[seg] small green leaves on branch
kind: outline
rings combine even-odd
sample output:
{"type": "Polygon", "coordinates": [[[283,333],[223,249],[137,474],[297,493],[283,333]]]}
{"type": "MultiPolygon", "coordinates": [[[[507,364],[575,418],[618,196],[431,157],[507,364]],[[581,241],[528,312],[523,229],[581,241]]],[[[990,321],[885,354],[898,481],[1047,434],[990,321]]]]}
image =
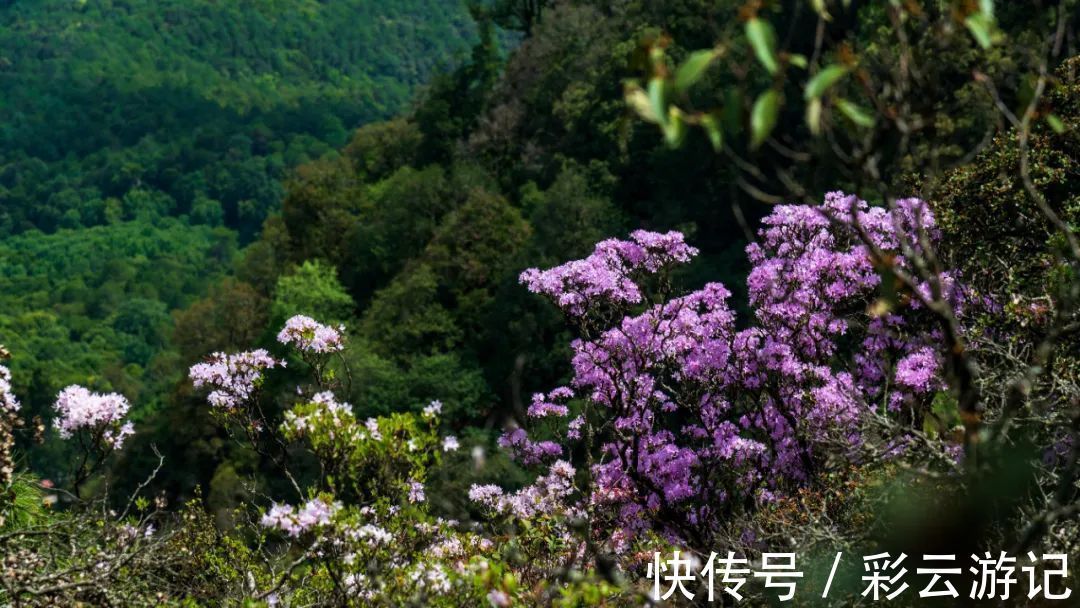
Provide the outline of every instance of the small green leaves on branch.
{"type": "Polygon", "coordinates": [[[812,77],[807,84],[804,91],[804,98],[808,101],[822,97],[828,90],[845,76],[850,70],[845,66],[833,64],[824,68],[812,77]]]}
{"type": "Polygon", "coordinates": [[[665,81],[658,77],[653,77],[648,84],[648,98],[650,109],[658,124],[664,125],[666,122],[667,109],[666,104],[665,85],[665,81]]]}
{"type": "Polygon", "coordinates": [[[781,100],[781,95],[776,89],[770,89],[759,96],[755,102],[751,114],[751,147],[756,149],[767,140],[775,127],[777,122],[781,100]]]}
{"type": "Polygon", "coordinates": [[[856,104],[845,99],[837,97],[835,101],[836,106],[842,114],[855,124],[862,127],[869,128],[873,127],[875,123],[875,118],[870,112],[856,104]]]}
{"type": "Polygon", "coordinates": [[[699,81],[713,61],[719,57],[720,53],[718,49],[710,49],[697,51],[691,54],[687,59],[677,70],[675,74],[674,83],[675,89],[680,92],[687,90],[694,84],[699,81]]]}
{"type": "Polygon", "coordinates": [[[1063,133],[1067,130],[1067,126],[1061,118],[1055,114],[1048,114],[1046,117],[1046,122],[1057,135],[1063,133]]]}
{"type": "Polygon", "coordinates": [[[776,37],[772,26],[768,21],[755,17],[748,20],[745,27],[747,38],[757,58],[770,74],[774,74],[780,69],[776,51],[776,37]]]}
{"type": "Polygon", "coordinates": [[[966,15],[962,21],[975,40],[983,49],[987,49],[994,44],[997,35],[996,20],[994,14],[994,0],[979,0],[978,8],[966,15]]]}

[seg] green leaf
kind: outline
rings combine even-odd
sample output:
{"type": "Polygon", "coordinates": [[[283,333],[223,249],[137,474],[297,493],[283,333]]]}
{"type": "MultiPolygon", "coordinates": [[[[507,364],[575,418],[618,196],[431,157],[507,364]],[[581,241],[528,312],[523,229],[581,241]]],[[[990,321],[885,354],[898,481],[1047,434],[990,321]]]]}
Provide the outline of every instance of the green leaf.
{"type": "Polygon", "coordinates": [[[719,54],[714,50],[701,50],[692,53],[682,65],[677,69],[674,79],[675,90],[684,91],[694,84],[701,78],[712,62],[719,54]]]}
{"type": "Polygon", "coordinates": [[[875,123],[875,119],[873,115],[860,106],[842,98],[837,98],[835,102],[839,110],[850,120],[857,125],[868,128],[872,127],[875,123]]]}
{"type": "Polygon", "coordinates": [[[655,77],[648,82],[648,96],[651,109],[659,124],[664,125],[666,121],[667,113],[666,106],[665,83],[663,79],[655,77]]]}
{"type": "Polygon", "coordinates": [[[993,42],[992,36],[994,23],[993,17],[988,15],[984,12],[980,11],[967,16],[964,21],[965,25],[980,46],[985,49],[989,48],[993,42]]]}
{"type": "Polygon", "coordinates": [[[670,108],[668,120],[663,124],[663,130],[666,142],[672,148],[679,148],[685,139],[686,129],[686,125],[681,112],[677,107],[673,106],[670,108]]]}
{"type": "Polygon", "coordinates": [[[790,54],[788,57],[788,62],[792,65],[802,69],[806,69],[808,65],[808,60],[804,55],[800,54],[790,54]]]}
{"type": "Polygon", "coordinates": [[[828,12],[826,6],[825,0],[811,0],[811,4],[814,10],[823,20],[827,21],[831,21],[831,16],[828,12]]]}
{"type": "Polygon", "coordinates": [[[1046,116],[1046,121],[1050,127],[1055,133],[1060,134],[1065,132],[1067,128],[1061,118],[1054,114],[1050,114],[1046,116]]]}
{"type": "Polygon", "coordinates": [[[770,89],[759,96],[754,103],[751,114],[751,147],[756,149],[767,140],[777,123],[780,104],[780,93],[776,90],[770,89]]]}
{"type": "Polygon", "coordinates": [[[653,110],[652,104],[648,96],[640,86],[633,85],[627,87],[625,97],[628,104],[641,118],[650,123],[658,123],[660,122],[653,110]]]}
{"type": "Polygon", "coordinates": [[[804,93],[805,100],[810,100],[819,98],[830,88],[849,72],[847,67],[833,64],[826,67],[813,76],[807,84],[804,93]]]}
{"type": "Polygon", "coordinates": [[[707,114],[701,118],[701,122],[702,126],[705,131],[714,150],[718,152],[722,150],[723,146],[723,133],[718,120],[712,114],[707,114]]]}
{"type": "Polygon", "coordinates": [[[758,59],[770,74],[775,74],[779,67],[775,49],[776,42],[775,33],[772,26],[769,22],[755,17],[747,22],[745,28],[748,39],[758,59]]]}
{"type": "Polygon", "coordinates": [[[806,122],[812,134],[816,136],[821,134],[821,123],[822,103],[820,98],[813,98],[808,102],[806,109],[806,122]]]}

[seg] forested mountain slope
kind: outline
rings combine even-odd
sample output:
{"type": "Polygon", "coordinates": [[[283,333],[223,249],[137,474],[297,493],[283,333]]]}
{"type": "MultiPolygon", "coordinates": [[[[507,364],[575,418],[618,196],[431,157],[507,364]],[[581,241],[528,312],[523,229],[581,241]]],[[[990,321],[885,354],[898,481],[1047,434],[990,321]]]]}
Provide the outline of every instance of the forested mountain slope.
{"type": "Polygon", "coordinates": [[[152,412],[179,377],[173,338],[173,312],[187,307],[229,273],[239,245],[257,236],[266,215],[280,208],[284,180],[293,167],[337,152],[357,126],[406,111],[415,91],[434,75],[463,62],[475,37],[475,25],[463,1],[289,0],[37,0],[0,3],[0,341],[21,353],[12,363],[31,413],[44,413],[60,388],[75,382],[126,393],[139,403],[140,415],[152,412]]]}
{"type": "MultiPolygon", "coordinates": [[[[0,584],[0,603],[172,606],[641,606],[667,565],[673,573],[719,546],[769,571],[768,555],[788,555],[799,570],[799,605],[856,605],[881,587],[899,605],[922,605],[858,574],[955,554],[987,569],[1013,563],[1030,581],[1027,597],[1068,598],[1067,548],[1080,546],[1080,168],[1080,1],[851,2],[847,0],[475,0],[467,26],[441,5],[295,1],[40,3],[1,1],[13,43],[7,50],[6,146],[0,188],[0,545],[13,548],[0,584]],[[434,19],[425,32],[408,30],[418,13],[434,19]],[[405,108],[405,95],[432,74],[405,108]]],[[[755,572],[740,605],[769,606],[794,598],[755,572]]],[[[681,575],[703,603],[713,596],[711,559],[700,574],[681,575]]]]}
{"type": "MultiPolygon", "coordinates": [[[[344,323],[350,330],[348,399],[360,416],[421,409],[434,398],[443,402],[449,426],[482,448],[493,449],[495,430],[522,422],[534,392],[567,380],[566,332],[558,318],[518,284],[519,272],[587,255],[596,242],[638,229],[683,231],[703,255],[674,279],[688,286],[718,280],[734,291],[733,305],[747,311],[744,248],[769,207],[756,198],[747,165],[767,173],[795,171],[818,195],[835,188],[857,188],[841,161],[820,147],[814,166],[793,164],[784,143],[760,148],[731,142],[717,155],[702,131],[689,131],[679,150],[667,145],[655,129],[635,119],[623,98],[624,85],[646,71],[648,44],[663,44],[674,59],[728,36],[742,36],[740,2],[608,3],[581,0],[535,3],[541,10],[518,47],[503,61],[493,45],[492,20],[481,19],[481,42],[460,68],[435,80],[408,115],[359,129],[339,154],[301,165],[286,182],[281,214],[271,216],[260,236],[237,257],[236,276],[178,318],[177,334],[187,336],[187,363],[213,350],[238,350],[256,343],[272,350],[286,311],[344,323]],[[211,319],[237,301],[257,302],[264,328],[244,322],[245,332],[231,331],[211,319]]],[[[192,419],[203,405],[182,385],[174,395],[166,417],[139,441],[177,442],[168,449],[183,453],[185,478],[167,480],[182,495],[199,483],[210,486],[214,508],[244,502],[238,480],[259,474],[260,464],[226,446],[195,442],[204,426],[180,438],[171,434],[180,419],[192,419]]],[[[982,136],[988,101],[967,82],[973,57],[965,44],[943,49],[932,112],[944,117],[936,134],[975,145],[982,136]]],[[[705,81],[719,89],[710,95],[693,90],[686,98],[700,107],[720,106],[715,115],[736,142],[741,139],[754,102],[746,90],[761,86],[736,69],[714,69],[705,81]]],[[[835,13],[837,31],[853,27],[868,63],[889,61],[889,50],[875,43],[888,16],[870,3],[835,13]]],[[[809,56],[814,50],[813,13],[795,14],[790,24],[792,48],[809,56]]],[[[778,116],[777,133],[815,145],[801,111],[778,116]]],[[[1032,15],[1002,8],[1002,25],[1023,34],[1032,15]]],[[[471,475],[471,463],[463,458],[447,482],[460,485],[471,475]]],[[[988,63],[995,78],[1010,72],[1014,57],[988,63]]],[[[733,63],[756,61],[745,48],[733,63]]],[[[896,159],[899,180],[911,159],[896,159]]],[[[498,7],[521,7],[531,3],[501,2],[498,7]]]]}
{"type": "Polygon", "coordinates": [[[148,194],[161,214],[190,216],[196,223],[224,222],[250,236],[281,197],[277,181],[287,168],[343,145],[349,131],[361,123],[391,115],[403,109],[413,93],[437,68],[452,65],[467,47],[474,28],[463,3],[428,0],[373,2],[366,0],[315,1],[247,0],[232,3],[203,0],[51,0],[9,3],[0,9],[0,158],[0,234],[96,225],[124,218],[123,200],[148,194]]]}
{"type": "MultiPolygon", "coordinates": [[[[274,335],[288,315],[301,313],[349,327],[349,401],[361,416],[420,409],[435,398],[444,402],[448,424],[477,446],[493,448],[495,430],[523,419],[533,392],[566,379],[566,331],[555,313],[517,284],[520,271],[588,254],[596,242],[637,228],[683,231],[702,255],[674,279],[688,286],[719,279],[735,292],[734,306],[746,308],[744,246],[767,208],[748,193],[740,162],[775,171],[792,166],[783,148],[737,148],[716,155],[703,133],[689,132],[681,149],[672,149],[650,126],[635,119],[622,97],[627,79],[641,77],[648,43],[666,40],[675,59],[742,29],[739,2],[607,3],[584,0],[542,3],[528,26],[499,12],[521,4],[502,1],[465,23],[465,8],[418,2],[374,6],[358,2],[165,3],[160,11],[139,2],[57,5],[57,22],[31,22],[39,4],[7,7],[4,24],[23,43],[0,48],[32,69],[7,70],[2,78],[24,81],[2,111],[34,108],[32,93],[52,81],[32,77],[52,65],[71,84],[41,98],[57,115],[4,123],[13,160],[0,175],[1,223],[23,236],[11,241],[8,256],[86,255],[98,265],[71,274],[77,285],[53,284],[24,270],[27,262],[11,263],[12,306],[0,312],[0,343],[25,344],[11,368],[39,411],[69,381],[123,392],[136,401],[141,431],[134,441],[159,446],[174,465],[158,481],[177,499],[203,485],[216,509],[243,501],[239,480],[261,475],[264,465],[198,420],[201,404],[179,372],[210,352],[276,346],[274,335]],[[451,59],[461,49],[456,69],[439,73],[407,111],[380,123],[433,68],[451,59]],[[89,339],[101,342],[93,361],[61,369],[48,365],[48,352],[78,352],[89,339]],[[63,245],[97,224],[107,224],[91,234],[125,243],[90,252],[63,245]],[[16,318],[31,313],[50,330],[15,338],[16,318]],[[521,28],[521,42],[506,56],[499,50],[500,26],[521,28]],[[169,240],[190,238],[190,249],[148,247],[145,229],[169,240]],[[146,277],[159,267],[155,280],[181,282],[182,289],[146,289],[146,277]],[[145,45],[187,49],[182,53],[150,54],[145,45]],[[210,258],[210,266],[187,260],[192,250],[210,258]],[[32,135],[51,128],[66,135],[51,139],[32,135]],[[73,40],[69,46],[43,42],[52,36],[73,40]],[[397,74],[394,87],[381,85],[387,73],[397,74]],[[367,35],[387,44],[361,44],[367,35]]],[[[708,78],[728,84],[715,95],[693,94],[702,107],[723,103],[719,119],[736,135],[752,111],[744,75],[717,69],[708,78]]],[[[981,138],[980,113],[964,96],[937,95],[951,130],[981,138]]],[[[870,62],[888,51],[871,42],[887,17],[870,6],[836,14],[857,28],[870,62]]],[[[808,184],[819,190],[853,186],[836,161],[823,154],[820,165],[802,169],[808,184]]],[[[806,137],[802,112],[779,117],[779,131],[806,137]]],[[[795,35],[793,46],[809,55],[813,37],[795,35]]],[[[1002,21],[1023,30],[1025,16],[1002,14],[1002,21]]],[[[960,66],[971,59],[963,48],[948,50],[960,66]]],[[[936,80],[947,84],[964,70],[958,67],[936,80]]],[[[132,449],[125,458],[144,459],[151,451],[132,449]]],[[[989,67],[1007,72],[1005,59],[989,67]]]]}

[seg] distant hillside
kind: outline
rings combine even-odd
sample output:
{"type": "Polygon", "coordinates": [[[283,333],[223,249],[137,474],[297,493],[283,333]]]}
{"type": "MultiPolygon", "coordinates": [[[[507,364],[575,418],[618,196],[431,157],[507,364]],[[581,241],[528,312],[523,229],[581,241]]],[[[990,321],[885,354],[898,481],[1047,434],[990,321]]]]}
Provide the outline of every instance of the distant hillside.
{"type": "Polygon", "coordinates": [[[195,222],[213,224],[222,221],[248,238],[256,232],[267,212],[277,206],[281,193],[278,181],[286,169],[336,149],[356,125],[402,111],[414,91],[437,69],[459,63],[476,34],[464,2],[440,0],[229,0],[19,0],[0,3],[0,209],[0,236],[35,228],[48,231],[109,223],[130,196],[148,197],[166,215],[191,215],[195,222]]]}

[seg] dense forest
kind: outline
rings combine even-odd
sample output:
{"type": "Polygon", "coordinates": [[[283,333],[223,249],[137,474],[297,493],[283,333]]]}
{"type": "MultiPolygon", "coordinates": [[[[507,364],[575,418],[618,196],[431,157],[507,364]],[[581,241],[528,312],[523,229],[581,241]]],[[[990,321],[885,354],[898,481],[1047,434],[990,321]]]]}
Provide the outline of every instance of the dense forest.
{"type": "Polygon", "coordinates": [[[464,4],[440,2],[185,2],[14,2],[0,8],[0,244],[4,301],[0,309],[0,340],[25,355],[13,363],[34,412],[44,411],[60,388],[77,381],[124,392],[140,403],[138,416],[160,410],[173,384],[181,377],[171,314],[189,307],[229,275],[240,247],[256,238],[267,215],[280,211],[285,179],[295,167],[338,151],[355,127],[406,110],[412,96],[432,75],[465,59],[476,29],[464,4]]]}
{"type": "MultiPolygon", "coordinates": [[[[704,605],[705,574],[685,579],[701,596],[650,597],[653,552],[684,551],[700,569],[711,554],[789,552],[806,558],[806,605],[854,605],[865,585],[855,561],[830,602],[817,600],[834,555],[878,552],[1066,554],[1080,543],[1077,351],[1080,84],[1074,3],[673,0],[498,0],[487,2],[18,0],[0,4],[0,438],[0,547],[27,565],[0,586],[0,599],[17,605],[566,606],[704,605]],[[58,557],[75,544],[97,558],[58,557]]],[[[778,592],[756,580],[742,588],[749,605],[774,605],[778,592]]]]}

